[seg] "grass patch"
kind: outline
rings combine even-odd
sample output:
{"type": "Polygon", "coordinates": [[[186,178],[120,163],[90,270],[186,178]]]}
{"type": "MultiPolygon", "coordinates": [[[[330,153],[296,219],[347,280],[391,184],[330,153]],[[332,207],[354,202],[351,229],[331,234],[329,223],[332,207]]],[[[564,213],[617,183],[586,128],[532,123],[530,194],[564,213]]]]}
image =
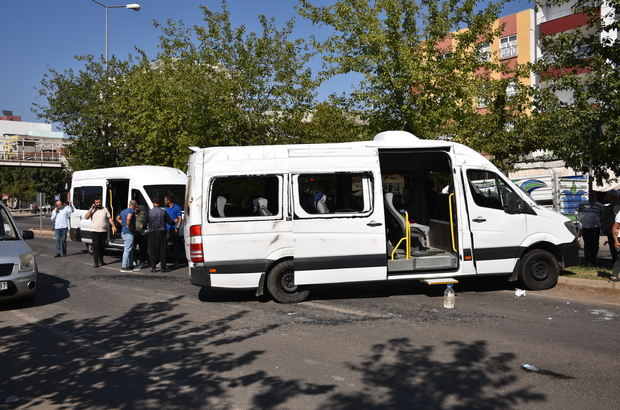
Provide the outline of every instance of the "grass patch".
{"type": "Polygon", "coordinates": [[[577,265],[560,270],[560,276],[585,279],[589,279],[608,280],[612,273],[613,263],[611,259],[597,259],[597,266],[577,265]]]}

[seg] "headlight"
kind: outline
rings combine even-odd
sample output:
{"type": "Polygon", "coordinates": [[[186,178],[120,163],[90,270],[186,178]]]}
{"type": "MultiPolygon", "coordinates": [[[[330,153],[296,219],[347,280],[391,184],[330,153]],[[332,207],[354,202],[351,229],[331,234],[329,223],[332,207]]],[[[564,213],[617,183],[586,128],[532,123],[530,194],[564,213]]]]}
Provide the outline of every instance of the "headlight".
{"type": "Polygon", "coordinates": [[[35,261],[34,257],[32,253],[26,253],[28,254],[23,254],[19,256],[19,272],[27,271],[31,271],[35,269],[35,261]]]}
{"type": "Polygon", "coordinates": [[[565,225],[568,230],[575,236],[577,236],[577,230],[573,221],[566,221],[564,225],[565,225]]]}

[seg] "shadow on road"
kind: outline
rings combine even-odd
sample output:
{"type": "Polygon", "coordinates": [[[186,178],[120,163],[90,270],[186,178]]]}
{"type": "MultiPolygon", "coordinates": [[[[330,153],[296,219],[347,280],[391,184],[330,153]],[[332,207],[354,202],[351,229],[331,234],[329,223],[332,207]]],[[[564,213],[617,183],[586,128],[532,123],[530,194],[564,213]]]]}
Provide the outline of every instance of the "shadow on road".
{"type": "Polygon", "coordinates": [[[520,373],[513,353],[506,352],[491,356],[485,341],[468,343],[453,341],[434,346],[419,346],[408,338],[393,339],[369,347],[366,356],[346,360],[345,367],[360,375],[354,389],[346,385],[308,382],[300,360],[297,378],[284,378],[272,365],[261,369],[256,362],[266,354],[260,336],[280,329],[280,324],[247,326],[250,311],[242,311],[199,325],[189,321],[185,314],[174,311],[183,297],[177,297],[166,301],[137,304],[123,316],[112,320],[106,316],[77,320],[63,313],[49,319],[17,326],[3,326],[0,338],[0,361],[3,365],[0,394],[17,395],[23,408],[35,407],[141,409],[167,409],[190,408],[226,409],[235,408],[276,409],[305,403],[306,408],[333,409],[507,409],[521,403],[540,403],[546,396],[514,385],[520,373]]]}
{"type": "Polygon", "coordinates": [[[38,277],[37,294],[34,301],[30,303],[27,303],[19,301],[8,302],[0,304],[0,311],[5,311],[17,309],[22,309],[31,307],[40,306],[57,303],[69,297],[70,295],[69,290],[70,282],[62,278],[39,271],[38,277]]]}
{"type": "MultiPolygon", "coordinates": [[[[413,295],[420,294],[430,297],[443,297],[445,285],[430,285],[414,280],[403,280],[401,281],[389,281],[318,285],[313,285],[307,301],[328,300],[363,299],[372,298],[385,298],[393,296],[413,295]]],[[[505,277],[495,276],[459,278],[459,283],[453,286],[457,293],[488,292],[507,290],[514,291],[518,286],[517,282],[508,282],[505,277]]],[[[256,290],[243,290],[208,288],[201,288],[199,294],[199,300],[203,302],[240,302],[257,301],[256,290]]],[[[272,298],[266,290],[264,295],[257,299],[261,302],[268,302],[272,298]]]]}

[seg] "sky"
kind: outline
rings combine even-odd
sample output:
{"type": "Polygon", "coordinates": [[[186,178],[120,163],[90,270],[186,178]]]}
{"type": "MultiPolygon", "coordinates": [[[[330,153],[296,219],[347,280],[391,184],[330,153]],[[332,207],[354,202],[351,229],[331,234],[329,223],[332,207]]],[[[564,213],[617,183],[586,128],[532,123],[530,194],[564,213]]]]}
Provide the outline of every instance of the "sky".
{"type": "MultiPolygon", "coordinates": [[[[106,8],[90,0],[0,0],[0,106],[0,110],[9,110],[26,122],[43,122],[31,111],[34,103],[45,105],[45,100],[37,96],[37,91],[45,74],[51,69],[61,72],[72,67],[77,72],[83,65],[74,56],[91,54],[97,57],[105,55],[106,29],[105,20],[106,8]]],[[[153,25],[154,20],[164,24],[169,19],[176,21],[182,20],[187,27],[202,24],[202,12],[198,6],[203,5],[214,11],[221,11],[221,0],[138,0],[142,10],[136,11],[123,8],[108,8],[109,55],[125,60],[129,54],[137,55],[135,48],[143,49],[150,59],[155,59],[158,49],[160,30],[153,25]]],[[[315,26],[297,15],[294,8],[298,0],[227,0],[233,27],[246,25],[248,31],[260,32],[259,14],[274,18],[279,29],[292,17],[296,17],[295,29],[291,38],[308,38],[312,35],[323,37],[329,34],[326,27],[315,26]]],[[[351,81],[336,79],[323,84],[318,97],[323,98],[334,92],[348,92],[351,88],[351,81]]],[[[533,7],[529,0],[517,0],[508,6],[502,15],[507,15],[533,7]]],[[[109,6],[132,4],[136,0],[99,0],[109,6]]],[[[332,5],[336,0],[309,0],[314,5],[332,5]]],[[[319,60],[310,65],[315,72],[322,66],[319,60]]]]}

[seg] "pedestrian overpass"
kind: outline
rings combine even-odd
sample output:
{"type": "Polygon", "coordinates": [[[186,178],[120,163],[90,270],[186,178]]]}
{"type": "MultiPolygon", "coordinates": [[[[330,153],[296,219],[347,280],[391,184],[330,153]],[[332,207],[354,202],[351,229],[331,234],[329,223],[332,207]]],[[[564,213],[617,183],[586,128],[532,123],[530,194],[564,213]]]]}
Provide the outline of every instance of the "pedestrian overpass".
{"type": "Polygon", "coordinates": [[[65,167],[67,163],[64,155],[64,151],[69,144],[69,140],[62,138],[46,137],[22,135],[3,134],[0,138],[0,166],[28,167],[51,168],[60,168],[65,167]]]}

